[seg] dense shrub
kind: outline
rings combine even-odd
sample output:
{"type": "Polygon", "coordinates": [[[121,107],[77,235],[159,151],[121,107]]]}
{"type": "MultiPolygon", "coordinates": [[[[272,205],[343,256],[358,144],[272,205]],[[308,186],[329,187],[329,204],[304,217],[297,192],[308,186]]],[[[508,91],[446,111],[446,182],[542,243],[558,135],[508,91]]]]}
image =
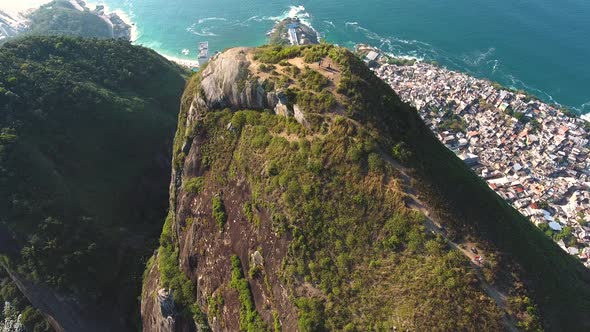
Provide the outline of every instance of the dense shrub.
{"type": "Polygon", "coordinates": [[[283,60],[293,58],[299,55],[301,50],[299,47],[295,46],[284,47],[279,45],[273,46],[267,46],[259,48],[255,54],[254,59],[266,64],[276,64],[283,60]]]}
{"type": "Polygon", "coordinates": [[[321,92],[323,88],[324,88],[331,82],[325,76],[314,70],[307,67],[303,71],[298,77],[300,81],[302,89],[306,89],[311,90],[315,92],[321,92]]]}
{"type": "Polygon", "coordinates": [[[227,216],[225,208],[224,203],[221,197],[219,195],[212,198],[212,214],[219,227],[220,231],[222,231],[227,219],[227,216]]]}
{"type": "Polygon", "coordinates": [[[266,323],[262,319],[256,309],[248,281],[244,276],[240,261],[238,257],[234,255],[235,256],[231,256],[231,276],[230,287],[237,291],[240,304],[239,316],[240,330],[250,332],[257,332],[270,331],[266,323]]]}
{"type": "Polygon", "coordinates": [[[201,177],[193,177],[185,181],[184,186],[183,186],[185,191],[194,194],[199,194],[202,190],[204,185],[203,178],[201,177]]]}

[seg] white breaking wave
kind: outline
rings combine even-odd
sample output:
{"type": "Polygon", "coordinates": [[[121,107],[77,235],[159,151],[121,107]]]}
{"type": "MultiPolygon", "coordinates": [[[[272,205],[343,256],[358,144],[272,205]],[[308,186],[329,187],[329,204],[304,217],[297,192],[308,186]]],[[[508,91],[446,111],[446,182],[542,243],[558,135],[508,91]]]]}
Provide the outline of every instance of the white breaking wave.
{"type": "Polygon", "coordinates": [[[191,24],[186,30],[187,31],[201,37],[214,37],[219,35],[211,31],[214,27],[206,25],[207,22],[226,22],[227,20],[226,18],[218,17],[209,17],[205,18],[198,19],[196,23],[191,24]]]}
{"type": "MultiPolygon", "coordinates": [[[[125,9],[118,7],[113,10],[107,5],[101,2],[101,0],[93,0],[89,1],[85,1],[86,7],[91,10],[95,10],[98,5],[104,6],[104,13],[114,13],[124,22],[131,27],[130,36],[130,41],[133,42],[137,41],[141,36],[140,31],[138,27],[134,22],[134,14],[132,10],[132,4],[125,0],[125,9]]],[[[73,2],[72,0],[69,1],[73,2]]]]}
{"type": "Polygon", "coordinates": [[[323,22],[332,27],[335,28],[335,26],[333,22],[331,21],[324,20],[323,22]]]}
{"type": "Polygon", "coordinates": [[[392,57],[404,59],[409,60],[414,60],[420,62],[424,61],[424,59],[425,58],[414,55],[404,55],[396,54],[389,52],[385,52],[386,55],[392,57]]]}
{"type": "Polygon", "coordinates": [[[213,17],[209,17],[207,18],[199,19],[198,22],[198,24],[200,24],[211,21],[227,21],[227,19],[223,18],[213,17]]]}
{"type": "Polygon", "coordinates": [[[494,53],[496,49],[494,47],[490,47],[485,51],[478,51],[471,55],[463,55],[462,58],[463,62],[469,65],[474,67],[478,67],[481,63],[485,61],[494,53]]]}
{"type": "Polygon", "coordinates": [[[28,22],[26,15],[43,5],[51,1],[52,0],[0,0],[0,38],[3,39],[11,36],[27,28],[28,22]]]}
{"type": "Polygon", "coordinates": [[[115,14],[128,25],[131,26],[130,40],[131,42],[135,42],[140,37],[140,33],[138,28],[136,24],[135,25],[131,17],[133,14],[131,11],[128,15],[128,13],[120,9],[118,9],[114,11],[115,14]]]}
{"type": "Polygon", "coordinates": [[[545,96],[547,100],[548,100],[552,103],[561,106],[563,106],[555,100],[552,95],[551,95],[544,91],[526,84],[526,83],[512,75],[513,74],[508,74],[504,76],[506,77],[510,80],[511,84],[510,88],[522,89],[530,91],[532,91],[538,96],[545,96]]]}
{"type": "MultiPolygon", "coordinates": [[[[590,101],[589,101],[587,102],[586,102],[577,107],[572,107],[572,108],[581,113],[586,113],[590,112],[590,101]]],[[[588,120],[590,123],[590,115],[587,115],[588,120]]]]}
{"type": "Polygon", "coordinates": [[[304,6],[300,5],[301,6],[291,6],[285,17],[282,19],[287,18],[292,18],[297,17],[295,16],[302,18],[300,17],[308,18],[310,17],[309,13],[306,13],[305,10],[306,10],[304,6]]]}
{"type": "Polygon", "coordinates": [[[492,60],[493,65],[492,70],[492,74],[495,74],[499,64],[499,60],[492,60]]]}
{"type": "Polygon", "coordinates": [[[291,18],[298,17],[301,21],[303,23],[310,27],[311,29],[315,30],[310,21],[311,15],[304,10],[306,10],[304,6],[300,5],[301,6],[289,6],[289,10],[278,16],[266,16],[261,19],[266,20],[277,22],[279,22],[287,18],[291,18]]]}
{"type": "Polygon", "coordinates": [[[291,18],[304,16],[300,14],[305,12],[305,7],[303,6],[290,6],[289,10],[278,16],[266,16],[262,18],[265,20],[269,20],[278,22],[283,20],[287,18],[291,18]]]}
{"type": "Polygon", "coordinates": [[[210,27],[198,27],[198,23],[193,23],[193,24],[185,30],[189,32],[202,37],[217,36],[219,36],[218,35],[212,32],[210,27]]]}
{"type": "Polygon", "coordinates": [[[263,20],[264,19],[257,15],[255,16],[253,16],[245,20],[241,21],[237,21],[233,24],[236,25],[247,27],[250,26],[250,22],[262,22],[263,20]]]}
{"type": "Polygon", "coordinates": [[[262,21],[262,17],[261,19],[260,16],[256,15],[257,16],[253,16],[244,21],[244,22],[255,21],[259,22],[262,21]]]}

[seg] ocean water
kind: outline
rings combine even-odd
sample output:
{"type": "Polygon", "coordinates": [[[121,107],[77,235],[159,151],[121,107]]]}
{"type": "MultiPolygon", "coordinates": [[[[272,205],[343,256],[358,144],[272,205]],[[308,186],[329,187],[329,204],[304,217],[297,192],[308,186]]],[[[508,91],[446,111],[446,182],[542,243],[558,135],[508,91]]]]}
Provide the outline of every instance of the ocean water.
{"type": "Polygon", "coordinates": [[[585,113],[590,111],[590,0],[439,0],[302,0],[298,1],[276,0],[91,0],[125,12],[136,25],[138,32],[136,43],[144,45],[171,56],[190,59],[196,57],[198,41],[209,41],[210,51],[221,51],[232,46],[253,46],[265,44],[266,34],[278,19],[296,15],[304,19],[324,36],[327,41],[351,48],[357,43],[368,43],[398,55],[434,60],[450,69],[462,71],[512,87],[526,90],[546,101],[559,103],[585,113]],[[186,56],[182,54],[184,48],[191,52],[186,56]]]}

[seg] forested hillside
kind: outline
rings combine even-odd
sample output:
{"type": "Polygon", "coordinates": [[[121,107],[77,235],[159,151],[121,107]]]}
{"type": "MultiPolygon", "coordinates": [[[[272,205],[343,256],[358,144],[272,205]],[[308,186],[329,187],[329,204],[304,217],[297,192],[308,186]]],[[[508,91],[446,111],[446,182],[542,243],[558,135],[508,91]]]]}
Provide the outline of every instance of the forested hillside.
{"type": "MultiPolygon", "coordinates": [[[[134,46],[123,40],[76,39],[64,37],[31,37],[4,44],[0,49],[0,229],[2,265],[27,279],[97,310],[107,307],[119,313],[118,319],[127,327],[135,320],[143,258],[150,253],[166,209],[169,174],[169,152],[186,73],[151,50],[134,46]]],[[[14,284],[4,279],[0,294],[5,301],[14,298],[14,284]]],[[[22,308],[25,304],[20,300],[12,303],[22,308]]]]}

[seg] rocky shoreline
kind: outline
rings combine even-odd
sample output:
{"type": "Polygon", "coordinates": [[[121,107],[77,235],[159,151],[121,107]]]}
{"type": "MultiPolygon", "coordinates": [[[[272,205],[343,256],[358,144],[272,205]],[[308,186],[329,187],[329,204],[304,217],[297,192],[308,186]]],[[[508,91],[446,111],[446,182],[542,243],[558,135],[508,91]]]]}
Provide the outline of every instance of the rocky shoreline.
{"type": "Polygon", "coordinates": [[[286,45],[302,45],[317,44],[321,41],[318,32],[298,18],[296,17],[289,17],[277,23],[267,35],[269,40],[269,44],[286,45]]]}
{"type": "Polygon", "coordinates": [[[85,1],[81,0],[70,0],[70,3],[80,11],[90,11],[108,24],[112,30],[112,38],[116,39],[120,38],[132,41],[136,38],[134,31],[134,24],[128,20],[124,19],[120,13],[108,11],[107,7],[103,5],[96,5],[94,9],[91,9],[85,1]]]}

